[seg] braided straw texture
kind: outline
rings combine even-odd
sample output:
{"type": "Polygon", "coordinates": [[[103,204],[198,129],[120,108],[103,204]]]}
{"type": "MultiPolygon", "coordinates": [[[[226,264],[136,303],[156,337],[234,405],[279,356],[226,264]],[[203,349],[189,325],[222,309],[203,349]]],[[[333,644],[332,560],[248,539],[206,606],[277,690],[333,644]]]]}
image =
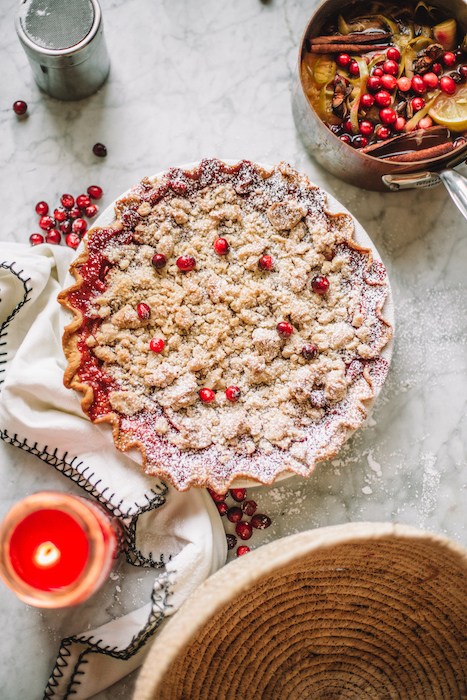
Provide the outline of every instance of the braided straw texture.
{"type": "Polygon", "coordinates": [[[314,700],[467,700],[467,551],[445,537],[406,526],[383,523],[353,523],[309,531],[278,540],[225,566],[199,588],[161,632],[150,651],[137,682],[134,700],[314,700]]]}

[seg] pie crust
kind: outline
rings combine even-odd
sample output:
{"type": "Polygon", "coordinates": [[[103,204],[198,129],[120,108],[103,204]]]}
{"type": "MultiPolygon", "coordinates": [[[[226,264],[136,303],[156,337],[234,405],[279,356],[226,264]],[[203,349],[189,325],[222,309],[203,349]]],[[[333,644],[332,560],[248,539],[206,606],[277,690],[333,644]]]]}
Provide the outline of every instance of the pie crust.
{"type": "Polygon", "coordinates": [[[244,160],[232,166],[212,158],[191,169],[174,168],[153,179],[146,178],[116,202],[112,225],[90,229],[70,270],[77,282],[59,294],[59,302],[74,313],[62,336],[67,363],[64,385],[84,394],[80,405],[93,423],[111,423],[116,448],[125,451],[134,446],[141,451],[144,472],[167,479],[181,491],[195,485],[225,492],[235,479],[268,485],[285,472],[308,476],[318,461],[334,457],[349,434],[363,423],[369,405],[385,380],[389,365],[383,354],[393,331],[381,313],[390,288],[382,262],[373,259],[372,251],[355,243],[353,218],[347,213],[329,213],[325,193],[284,162],[269,170],[244,160]],[[176,264],[181,255],[195,258],[195,269],[183,272],[176,264]],[[213,244],[219,237],[229,242],[228,254],[218,254],[213,244]],[[234,403],[227,398],[226,387],[239,387],[241,397],[234,403]],[[151,262],[156,253],[166,257],[166,266],[157,270],[151,262]],[[204,388],[212,389],[216,398],[208,404],[198,394],[204,388]],[[330,289],[316,291],[316,277],[326,277],[330,289]],[[151,339],[164,340],[163,352],[151,351],[151,339]],[[278,334],[277,325],[283,323],[293,330],[289,337],[278,334]],[[271,256],[272,269],[260,265],[263,256],[271,256]]]}

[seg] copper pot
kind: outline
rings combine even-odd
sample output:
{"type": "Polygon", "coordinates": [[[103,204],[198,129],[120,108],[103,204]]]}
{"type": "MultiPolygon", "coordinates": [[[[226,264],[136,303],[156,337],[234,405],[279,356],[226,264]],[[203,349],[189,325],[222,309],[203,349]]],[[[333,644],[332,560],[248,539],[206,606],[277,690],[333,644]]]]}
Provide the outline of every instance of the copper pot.
{"type": "MultiPolygon", "coordinates": [[[[360,152],[342,141],[326,127],[307,99],[302,82],[300,69],[306,40],[320,35],[325,22],[344,7],[353,3],[340,0],[326,0],[317,9],[309,21],[301,41],[292,97],[292,107],[296,126],[307,149],[324,168],[339,178],[357,186],[370,190],[385,191],[419,187],[433,187],[443,182],[461,212],[467,219],[467,179],[452,169],[467,160],[467,144],[450,154],[427,160],[414,163],[399,163],[389,162],[360,152]]],[[[430,0],[430,3],[456,19],[463,33],[467,33],[467,0],[430,0]]]]}

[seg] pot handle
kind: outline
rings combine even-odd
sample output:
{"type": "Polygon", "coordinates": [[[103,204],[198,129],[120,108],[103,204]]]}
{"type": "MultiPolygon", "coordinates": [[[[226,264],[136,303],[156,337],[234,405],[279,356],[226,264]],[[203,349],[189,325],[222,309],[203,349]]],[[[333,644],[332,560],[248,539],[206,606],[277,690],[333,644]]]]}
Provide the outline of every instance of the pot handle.
{"type": "Polygon", "coordinates": [[[446,169],[439,174],[452,199],[462,214],[467,220],[467,178],[464,177],[459,173],[453,169],[446,169]]]}

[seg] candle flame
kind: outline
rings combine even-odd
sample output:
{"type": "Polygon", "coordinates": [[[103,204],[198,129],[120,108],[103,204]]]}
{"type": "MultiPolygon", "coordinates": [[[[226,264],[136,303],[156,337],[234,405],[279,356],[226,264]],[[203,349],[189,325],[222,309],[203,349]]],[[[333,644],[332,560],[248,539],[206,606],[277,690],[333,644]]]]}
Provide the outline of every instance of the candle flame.
{"type": "Polygon", "coordinates": [[[34,558],[37,564],[42,567],[46,567],[51,566],[57,563],[60,558],[61,554],[60,550],[51,542],[47,541],[39,545],[36,550],[34,558]]]}

